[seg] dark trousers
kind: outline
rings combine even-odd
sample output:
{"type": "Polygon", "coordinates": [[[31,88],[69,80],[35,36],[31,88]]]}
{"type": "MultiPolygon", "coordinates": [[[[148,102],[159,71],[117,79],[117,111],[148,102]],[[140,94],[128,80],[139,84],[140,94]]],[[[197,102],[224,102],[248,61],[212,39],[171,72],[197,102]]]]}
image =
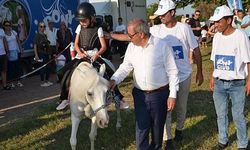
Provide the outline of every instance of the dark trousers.
{"type": "MultiPolygon", "coordinates": [[[[48,81],[50,76],[51,70],[51,65],[49,64],[47,64],[47,66],[41,69],[40,72],[40,77],[41,81],[48,81]]],[[[44,60],[38,64],[41,66],[45,64],[49,61],[49,54],[45,53],[41,53],[41,52],[37,55],[39,55],[39,59],[40,59],[44,60]]]]}
{"type": "Polygon", "coordinates": [[[127,43],[127,42],[122,41],[112,40],[111,45],[113,54],[119,53],[121,58],[123,55],[124,57],[126,50],[128,44],[127,43]]]}
{"type": "Polygon", "coordinates": [[[22,73],[20,61],[19,59],[15,61],[8,61],[8,71],[7,69],[8,80],[12,80],[17,79],[21,76],[22,73]]]}
{"type": "MultiPolygon", "coordinates": [[[[50,45],[49,50],[49,59],[50,59],[54,58],[54,54],[58,53],[57,52],[56,46],[54,46],[50,45]]],[[[50,64],[51,72],[54,73],[56,72],[56,62],[54,61],[53,60],[50,64]]]]}
{"type": "Polygon", "coordinates": [[[163,137],[164,125],[166,119],[167,107],[167,99],[169,94],[169,90],[167,89],[160,91],[149,93],[144,92],[136,88],[134,88],[132,94],[134,99],[134,103],[136,120],[136,146],[137,150],[161,150],[163,137]],[[149,141],[149,134],[151,131],[151,144],[149,141]]]}
{"type": "Polygon", "coordinates": [[[73,60],[68,63],[61,69],[57,72],[59,81],[60,81],[61,86],[61,90],[60,99],[63,100],[68,99],[68,95],[69,89],[70,79],[74,69],[76,68],[79,63],[83,61],[84,60],[77,59],[75,59],[73,60]]]}

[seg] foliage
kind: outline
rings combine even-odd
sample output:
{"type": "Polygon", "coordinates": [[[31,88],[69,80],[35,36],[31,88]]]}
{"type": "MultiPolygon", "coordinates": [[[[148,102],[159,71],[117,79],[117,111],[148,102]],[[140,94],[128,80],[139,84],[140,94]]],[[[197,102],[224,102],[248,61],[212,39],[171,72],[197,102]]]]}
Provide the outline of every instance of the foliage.
{"type": "Polygon", "coordinates": [[[150,15],[151,16],[155,14],[154,13],[157,9],[158,8],[158,4],[156,3],[152,3],[154,4],[149,5],[147,9],[147,16],[148,20],[150,15]]]}
{"type": "MultiPolygon", "coordinates": [[[[212,4],[216,5],[217,6],[225,4],[227,4],[227,0],[174,0],[178,6],[179,7],[184,7],[190,4],[194,4],[193,7],[195,8],[201,4],[201,3],[212,4]]],[[[249,4],[250,6],[250,0],[242,0],[243,8],[246,8],[249,4]]]]}
{"type": "MultiPolygon", "coordinates": [[[[193,5],[192,7],[197,9],[201,11],[202,16],[201,20],[208,20],[210,16],[212,16],[215,8],[220,5],[227,4],[227,0],[193,0],[174,0],[177,5],[177,8],[181,8],[186,6],[190,4],[194,4],[193,5]]],[[[149,16],[153,15],[153,14],[157,9],[157,3],[152,3],[154,4],[149,5],[147,9],[147,16],[149,19],[149,16]]],[[[250,0],[242,0],[243,8],[248,8],[246,7],[250,6],[250,0]]]]}

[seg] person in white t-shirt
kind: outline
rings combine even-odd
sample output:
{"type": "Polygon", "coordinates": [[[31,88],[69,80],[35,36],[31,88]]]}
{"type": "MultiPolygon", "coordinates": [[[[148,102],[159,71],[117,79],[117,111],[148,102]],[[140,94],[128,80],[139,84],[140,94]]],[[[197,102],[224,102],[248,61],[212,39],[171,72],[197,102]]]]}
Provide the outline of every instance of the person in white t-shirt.
{"type": "MultiPolygon", "coordinates": [[[[54,22],[51,20],[48,21],[48,26],[46,28],[45,33],[50,43],[49,46],[48,55],[49,53],[49,59],[52,59],[55,54],[56,54],[58,49],[57,36],[57,30],[58,29],[54,28],[54,22]]],[[[51,64],[51,70],[52,72],[56,72],[56,64],[54,60],[51,64]]]]}
{"type": "Polygon", "coordinates": [[[11,87],[7,85],[6,73],[7,71],[7,55],[6,55],[8,50],[8,46],[5,36],[4,30],[1,27],[0,30],[0,69],[2,82],[3,86],[3,90],[11,90],[11,87]]]}
{"type": "Polygon", "coordinates": [[[57,34],[57,30],[58,29],[54,28],[54,22],[51,20],[48,21],[48,26],[46,28],[45,33],[47,37],[48,41],[49,39],[50,45],[50,50],[51,52],[49,53],[56,53],[57,49],[57,37],[56,32],[57,34]]]}
{"type": "MultiPolygon", "coordinates": [[[[12,25],[10,21],[4,21],[3,26],[4,28],[5,36],[8,46],[9,51],[8,52],[8,69],[7,74],[8,80],[14,80],[18,79],[22,74],[20,59],[21,50],[22,50],[20,42],[16,32],[13,30],[12,29],[12,25]]],[[[16,84],[17,86],[22,87],[23,85],[19,80],[18,81],[16,84]]],[[[12,82],[11,81],[10,85],[13,89],[15,86],[16,85],[12,82]]]]}
{"type": "Polygon", "coordinates": [[[246,119],[244,115],[244,111],[246,96],[250,94],[250,81],[249,76],[247,77],[245,70],[247,67],[248,76],[250,73],[250,43],[248,38],[246,34],[242,31],[238,29],[233,28],[231,24],[233,20],[233,13],[230,8],[225,5],[215,8],[214,14],[209,20],[214,21],[218,31],[214,36],[212,47],[211,59],[214,67],[210,82],[210,87],[213,92],[213,96],[215,108],[217,116],[217,122],[219,134],[219,141],[216,149],[225,149],[228,145],[229,141],[228,134],[229,119],[228,115],[228,111],[229,101],[231,101],[231,107],[233,119],[237,130],[237,145],[238,149],[242,150],[246,150],[248,146],[248,140],[246,119]]]}
{"type": "MultiPolygon", "coordinates": [[[[127,45],[127,42],[124,41],[112,40],[111,44],[112,50],[110,50],[114,53],[116,53],[116,50],[120,55],[120,57],[123,57],[125,53],[127,45]]],[[[121,17],[119,17],[118,20],[118,26],[116,27],[114,32],[112,33],[121,34],[125,34],[126,32],[126,27],[123,23],[123,21],[121,17]]]]}
{"type": "MultiPolygon", "coordinates": [[[[192,66],[189,62],[189,53],[191,48],[194,53],[196,61],[197,68],[196,81],[199,87],[203,83],[202,64],[201,58],[201,54],[198,46],[199,46],[190,27],[186,23],[177,22],[175,17],[175,12],[176,6],[174,2],[170,0],[161,0],[159,5],[160,5],[158,9],[155,13],[155,15],[159,16],[161,20],[162,24],[152,26],[150,29],[150,33],[154,36],[163,39],[168,45],[172,47],[175,56],[175,60],[177,67],[179,71],[178,76],[180,80],[179,85],[179,91],[177,92],[176,105],[175,109],[177,114],[177,124],[175,132],[175,141],[181,141],[183,137],[182,133],[182,129],[183,129],[186,116],[188,95],[189,93],[191,81],[192,66]]],[[[171,111],[167,115],[166,126],[163,139],[167,140],[166,147],[168,149],[173,149],[174,145],[172,140],[171,127],[171,111]]],[[[111,37],[120,40],[129,40],[128,35],[109,34],[111,37]]]]}
{"type": "Polygon", "coordinates": [[[201,47],[203,48],[207,47],[207,37],[208,29],[207,25],[205,25],[200,28],[202,28],[201,33],[201,39],[202,37],[201,42],[201,47]]]}
{"type": "Polygon", "coordinates": [[[250,6],[248,6],[246,14],[243,18],[241,24],[241,28],[247,35],[250,41],[250,6]]]}
{"type": "Polygon", "coordinates": [[[117,33],[125,33],[126,31],[126,27],[123,23],[123,21],[121,17],[119,17],[118,20],[118,26],[116,26],[115,31],[117,33]]]}
{"type": "MultiPolygon", "coordinates": [[[[182,129],[183,129],[186,117],[187,105],[188,98],[190,87],[191,81],[192,67],[189,61],[189,54],[191,49],[195,57],[197,68],[196,81],[199,87],[203,83],[202,64],[201,58],[201,54],[199,48],[199,46],[191,29],[188,25],[184,23],[178,22],[175,17],[176,8],[176,4],[171,0],[160,0],[159,6],[157,10],[154,14],[160,17],[162,24],[151,27],[150,32],[155,36],[164,39],[166,43],[173,48],[173,51],[175,55],[175,60],[179,71],[178,75],[180,79],[179,86],[179,91],[177,92],[176,105],[176,114],[177,119],[175,132],[175,136],[174,140],[179,143],[183,138],[182,129]]],[[[166,149],[171,149],[175,146],[173,146],[171,130],[172,118],[172,111],[167,114],[166,124],[165,125],[164,140],[167,140],[166,145],[166,149]]]]}

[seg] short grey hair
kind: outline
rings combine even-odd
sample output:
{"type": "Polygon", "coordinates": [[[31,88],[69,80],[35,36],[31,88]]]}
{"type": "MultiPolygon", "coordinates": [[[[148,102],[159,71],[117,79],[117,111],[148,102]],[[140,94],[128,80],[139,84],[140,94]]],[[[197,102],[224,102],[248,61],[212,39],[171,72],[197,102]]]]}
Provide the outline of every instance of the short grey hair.
{"type": "Polygon", "coordinates": [[[150,35],[149,27],[148,25],[144,20],[140,19],[135,19],[131,20],[128,24],[128,26],[132,26],[134,27],[134,31],[137,32],[144,33],[145,35],[149,37],[150,35]]]}

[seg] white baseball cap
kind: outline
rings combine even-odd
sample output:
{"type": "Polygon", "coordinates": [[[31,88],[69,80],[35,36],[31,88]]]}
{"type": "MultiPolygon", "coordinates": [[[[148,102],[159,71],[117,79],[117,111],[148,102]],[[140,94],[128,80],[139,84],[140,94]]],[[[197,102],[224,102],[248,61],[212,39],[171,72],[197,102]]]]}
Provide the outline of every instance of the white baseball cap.
{"type": "Polygon", "coordinates": [[[226,16],[233,16],[233,12],[232,11],[228,6],[224,5],[221,6],[216,8],[214,12],[213,16],[211,16],[209,20],[213,21],[217,21],[226,16]]]}
{"type": "Polygon", "coordinates": [[[153,14],[160,16],[158,15],[163,15],[168,12],[168,11],[176,8],[176,4],[171,0],[160,0],[159,5],[158,3],[158,8],[156,12],[153,14]]]}

